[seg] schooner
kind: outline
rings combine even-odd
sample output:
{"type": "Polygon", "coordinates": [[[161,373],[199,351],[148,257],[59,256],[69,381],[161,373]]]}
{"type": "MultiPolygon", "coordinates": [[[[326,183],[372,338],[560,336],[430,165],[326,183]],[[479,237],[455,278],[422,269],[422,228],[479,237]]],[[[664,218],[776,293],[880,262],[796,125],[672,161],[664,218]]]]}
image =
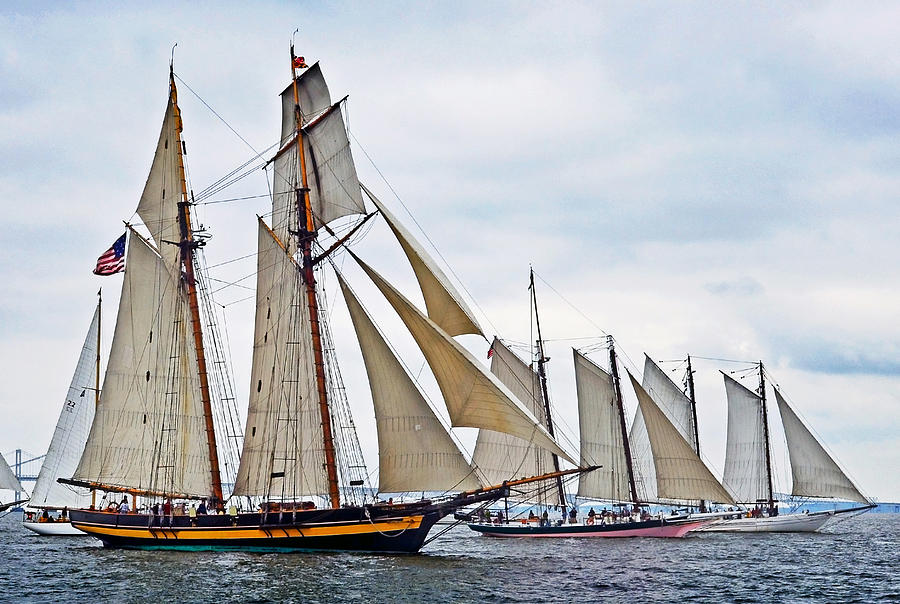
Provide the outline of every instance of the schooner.
{"type": "Polygon", "coordinates": [[[156,152],[137,212],[152,234],[149,240],[130,229],[125,277],[110,357],[93,427],[71,484],[132,497],[131,506],[154,503],[151,515],[92,508],[71,511],[72,524],[114,547],[187,549],[232,548],[272,550],[317,549],[418,552],[435,522],[462,507],[502,498],[516,485],[582,472],[580,468],[491,484],[466,460],[397,358],[332,257],[345,249],[396,312],[420,348],[438,384],[453,427],[476,427],[511,434],[572,462],[535,416],[502,382],[485,369],[453,337],[482,332],[460,295],[420,244],[374,195],[358,181],[342,113],[344,99],[333,103],[319,64],[308,66],[291,48],[292,81],[281,94],[281,144],[269,164],[274,172],[271,223],[259,217],[255,324],[249,407],[242,435],[227,412],[230,389],[215,347],[216,329],[203,288],[204,275],[191,220],[192,197],[185,180],[181,117],[171,65],[167,108],[156,152]],[[380,492],[438,491],[442,496],[403,503],[373,499],[336,359],[321,281],[333,273],[338,281],[361,348],[377,417],[380,492]],[[363,193],[387,222],[407,256],[421,288],[427,311],[423,312],[353,250],[351,238],[376,212],[367,215],[363,193]],[[212,513],[179,515],[175,499],[206,499],[212,513]],[[353,228],[339,236],[328,225],[335,219],[366,214],[353,228]],[[223,487],[222,474],[235,476],[230,497],[223,487]],[[230,446],[242,440],[239,460],[230,456],[230,446]],[[243,501],[254,504],[250,511],[237,510],[243,501]]]}

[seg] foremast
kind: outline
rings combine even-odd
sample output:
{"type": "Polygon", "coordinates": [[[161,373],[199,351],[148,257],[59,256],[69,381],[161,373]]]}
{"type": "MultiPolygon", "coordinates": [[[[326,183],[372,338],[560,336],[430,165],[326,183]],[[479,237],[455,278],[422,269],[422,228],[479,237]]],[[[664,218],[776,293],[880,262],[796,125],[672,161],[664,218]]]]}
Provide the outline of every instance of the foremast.
{"type": "Polygon", "coordinates": [[[194,265],[194,252],[203,243],[194,239],[192,234],[189,197],[186,183],[182,141],[181,137],[182,125],[180,111],[177,102],[177,92],[172,65],[170,63],[170,94],[175,121],[175,133],[178,175],[181,191],[181,200],[178,205],[178,219],[180,234],[181,263],[184,273],[183,281],[186,289],[200,383],[201,401],[204,417],[211,476],[212,494],[217,502],[223,502],[223,497],[207,367],[203,341],[203,334],[196,285],[194,265]]]}
{"type": "Polygon", "coordinates": [[[767,503],[770,516],[775,509],[775,503],[773,491],[773,484],[771,462],[770,441],[765,384],[764,369],[763,362],[760,360],[758,364],[759,376],[759,395],[761,400],[762,420],[764,440],[765,461],[767,488],[767,503]]]}
{"type": "MultiPolygon", "coordinates": [[[[550,436],[555,439],[555,435],[553,426],[545,365],[548,360],[544,353],[534,279],[533,267],[530,271],[530,289],[535,316],[535,322],[537,333],[537,369],[546,421],[546,427],[550,436]]],[[[559,504],[565,516],[567,504],[561,475],[555,477],[558,494],[559,504]]],[[[556,453],[552,453],[553,468],[556,473],[560,472],[559,458],[556,453]]]]}
{"type": "Polygon", "coordinates": [[[632,501],[635,505],[639,505],[640,501],[637,491],[634,472],[632,455],[629,440],[625,412],[618,371],[618,364],[614,346],[613,336],[607,335],[609,354],[610,367],[614,390],[625,457],[630,492],[632,501]]]}
{"type": "Polygon", "coordinates": [[[294,113],[297,135],[296,140],[301,186],[296,192],[298,219],[298,231],[294,234],[297,237],[302,260],[301,272],[305,286],[308,304],[312,344],[320,413],[322,425],[323,447],[330,502],[333,508],[340,508],[340,496],[333,434],[321,335],[314,269],[315,263],[312,251],[312,245],[317,236],[310,199],[303,141],[304,136],[297,78],[297,69],[305,66],[303,59],[295,56],[293,43],[291,49],[291,69],[295,107],[294,113]]]}
{"type": "MultiPolygon", "coordinates": [[[[700,457],[700,446],[698,426],[698,422],[693,374],[691,358],[688,354],[687,359],[686,378],[687,392],[690,403],[691,415],[696,456],[700,457]]],[[[699,502],[699,507],[701,512],[706,512],[706,507],[705,502],[702,498],[699,502]]]]}

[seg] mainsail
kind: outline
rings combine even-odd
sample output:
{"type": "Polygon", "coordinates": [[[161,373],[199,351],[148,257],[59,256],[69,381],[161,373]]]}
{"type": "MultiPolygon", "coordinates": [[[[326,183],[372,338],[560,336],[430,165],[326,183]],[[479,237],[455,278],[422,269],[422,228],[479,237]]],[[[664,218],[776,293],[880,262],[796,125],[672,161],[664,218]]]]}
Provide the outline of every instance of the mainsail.
{"type": "Polygon", "coordinates": [[[577,495],[582,497],[616,501],[631,501],[625,445],[620,427],[619,413],[612,376],[574,349],[574,357],[577,398],[578,402],[582,466],[599,465],[599,469],[580,475],[577,495]]]}
{"type": "Polygon", "coordinates": [[[728,408],[727,435],[725,464],[722,484],[732,494],[737,502],[750,503],[769,499],[765,442],[765,429],[763,422],[762,398],[723,372],[725,383],[728,408]]]}
{"type": "Polygon", "coordinates": [[[379,457],[379,493],[398,493],[412,491],[459,491],[479,488],[480,485],[471,466],[465,459],[416,386],[380,334],[369,316],[342,277],[337,275],[355,329],[367,371],[375,412],[379,457]]]}
{"type": "Polygon", "coordinates": [[[441,391],[454,427],[469,427],[486,428],[510,434],[531,442],[574,463],[540,424],[533,414],[494,376],[484,369],[470,353],[427,317],[375,271],[351,252],[351,254],[379,289],[400,317],[416,341],[432,371],[441,391]]]}
{"type": "Polygon", "coordinates": [[[20,492],[24,492],[25,490],[1,454],[0,455],[0,490],[10,490],[20,492]]]}
{"type": "Polygon", "coordinates": [[[780,412],[789,454],[792,474],[792,495],[803,497],[821,497],[834,498],[865,503],[870,502],[858,489],[799,418],[776,388],[775,395],[780,412]]]}
{"type": "Polygon", "coordinates": [[[691,500],[703,499],[724,503],[734,503],[731,496],[711,473],[696,453],[692,446],[634,377],[629,373],[630,379],[638,400],[640,410],[646,426],[651,447],[655,473],[657,496],[662,499],[691,500]]]}
{"type": "Polygon", "coordinates": [[[83,455],[74,474],[76,480],[147,492],[208,496],[213,492],[205,421],[187,298],[178,272],[173,274],[165,260],[138,235],[131,231],[118,314],[100,400],[83,455]]]}
{"type": "Polygon", "coordinates": [[[234,494],[251,496],[266,495],[275,498],[290,498],[303,495],[320,495],[328,492],[327,476],[323,470],[324,458],[323,439],[312,344],[309,334],[309,310],[298,266],[276,236],[259,219],[256,312],[250,398],[243,448],[234,494]]]}
{"type": "MultiPolygon", "coordinates": [[[[473,455],[473,463],[479,470],[487,484],[498,484],[513,477],[540,475],[554,471],[551,454],[530,442],[508,434],[491,430],[481,429],[478,435],[473,455]]],[[[494,338],[492,345],[491,371],[529,410],[546,427],[545,414],[541,397],[539,379],[536,373],[498,339],[494,338]]]]}
{"type": "Polygon", "coordinates": [[[80,493],[71,486],[59,484],[57,478],[72,476],[78,464],[90,431],[95,411],[95,384],[97,373],[97,349],[101,306],[97,305],[81,350],[71,382],[47,452],[31,495],[29,505],[35,507],[76,507],[84,502],[85,493],[80,493]]]}
{"type": "Polygon", "coordinates": [[[363,184],[360,185],[381,213],[402,247],[415,273],[425,300],[428,317],[446,332],[452,336],[464,334],[483,334],[472,312],[465,303],[462,297],[437,264],[408,230],[363,184]]]}

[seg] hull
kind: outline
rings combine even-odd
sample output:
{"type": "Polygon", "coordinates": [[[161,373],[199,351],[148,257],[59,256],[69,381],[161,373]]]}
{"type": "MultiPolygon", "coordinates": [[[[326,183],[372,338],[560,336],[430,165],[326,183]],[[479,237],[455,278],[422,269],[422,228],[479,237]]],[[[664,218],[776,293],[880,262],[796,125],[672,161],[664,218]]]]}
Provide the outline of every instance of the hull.
{"type": "Polygon", "coordinates": [[[512,525],[468,524],[469,528],[484,535],[494,537],[543,538],[572,538],[595,537],[619,538],[628,537],[680,538],[704,525],[707,521],[685,522],[674,523],[666,520],[655,519],[649,521],[586,525],[567,525],[546,527],[523,525],[512,525]]]}
{"type": "Polygon", "coordinates": [[[54,522],[30,522],[23,522],[24,527],[40,535],[47,536],[86,536],[86,533],[76,528],[69,522],[56,521],[54,522]]]}
{"type": "Polygon", "coordinates": [[[752,518],[725,519],[713,522],[699,529],[699,531],[705,532],[816,532],[830,520],[836,514],[832,511],[805,514],[787,514],[770,517],[752,518]]]}

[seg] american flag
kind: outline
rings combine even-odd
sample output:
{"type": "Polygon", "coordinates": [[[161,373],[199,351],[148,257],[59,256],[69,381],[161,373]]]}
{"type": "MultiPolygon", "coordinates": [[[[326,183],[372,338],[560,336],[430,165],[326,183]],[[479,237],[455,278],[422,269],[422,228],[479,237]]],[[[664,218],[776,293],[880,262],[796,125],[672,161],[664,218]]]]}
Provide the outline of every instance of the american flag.
{"type": "Polygon", "coordinates": [[[125,251],[126,235],[124,232],[123,235],[115,241],[111,247],[99,257],[93,273],[97,275],[111,275],[123,271],[125,267],[125,251]]]}

